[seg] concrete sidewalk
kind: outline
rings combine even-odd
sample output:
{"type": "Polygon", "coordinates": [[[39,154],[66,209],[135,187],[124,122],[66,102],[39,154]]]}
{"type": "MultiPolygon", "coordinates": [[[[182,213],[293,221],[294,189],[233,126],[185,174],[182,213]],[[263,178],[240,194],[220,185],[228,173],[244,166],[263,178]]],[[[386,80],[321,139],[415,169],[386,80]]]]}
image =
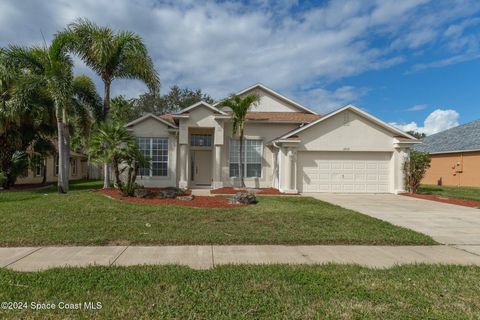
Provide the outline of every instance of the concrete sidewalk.
{"type": "Polygon", "coordinates": [[[399,264],[421,263],[442,264],[480,265],[480,246],[363,246],[323,245],[302,246],[260,245],[219,246],[111,246],[95,247],[91,246],[65,247],[38,247],[0,248],[0,267],[21,271],[37,271],[57,267],[71,266],[106,265],[126,266],[137,265],[160,265],[175,264],[188,266],[195,269],[206,269],[225,264],[270,264],[274,263],[289,264],[321,264],[328,263],[359,264],[365,266],[379,268],[386,268],[399,264]]]}

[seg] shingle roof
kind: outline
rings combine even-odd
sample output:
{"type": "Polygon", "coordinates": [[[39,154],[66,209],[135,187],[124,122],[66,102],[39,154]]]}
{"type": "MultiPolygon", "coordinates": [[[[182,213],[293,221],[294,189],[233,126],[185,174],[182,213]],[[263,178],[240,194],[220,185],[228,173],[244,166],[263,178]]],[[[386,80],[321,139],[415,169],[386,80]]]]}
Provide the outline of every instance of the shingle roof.
{"type": "Polygon", "coordinates": [[[246,120],[253,121],[262,121],[283,122],[309,123],[321,118],[321,116],[314,114],[299,112],[247,112],[246,116],[246,120]]]}
{"type": "MultiPolygon", "coordinates": [[[[278,122],[282,122],[305,123],[309,123],[314,121],[320,118],[321,116],[314,114],[307,113],[301,112],[247,112],[246,119],[248,121],[255,121],[278,122]]],[[[168,123],[176,124],[174,119],[171,114],[165,114],[160,116],[163,120],[170,122],[168,123]]]]}
{"type": "Polygon", "coordinates": [[[445,131],[428,136],[422,140],[422,144],[416,145],[413,150],[431,153],[444,153],[458,151],[471,151],[480,150],[480,119],[472,122],[449,129],[445,131]]]}

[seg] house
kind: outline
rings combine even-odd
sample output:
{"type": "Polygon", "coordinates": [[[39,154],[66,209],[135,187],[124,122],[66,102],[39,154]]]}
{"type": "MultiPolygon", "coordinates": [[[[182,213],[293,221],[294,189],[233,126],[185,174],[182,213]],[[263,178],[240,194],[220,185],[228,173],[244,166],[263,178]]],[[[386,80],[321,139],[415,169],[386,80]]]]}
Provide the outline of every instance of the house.
{"type": "MultiPolygon", "coordinates": [[[[39,161],[33,168],[29,168],[20,176],[16,180],[15,184],[35,184],[42,183],[45,175],[45,182],[56,182],[58,179],[58,155],[52,155],[47,157],[43,161],[39,161]]],[[[88,173],[87,156],[81,153],[71,152],[69,170],[69,180],[87,179],[88,173]]],[[[92,178],[91,173],[89,178],[92,178]]]]}
{"type": "Polygon", "coordinates": [[[455,186],[480,186],[480,119],[466,124],[449,129],[445,131],[425,137],[422,144],[415,146],[415,150],[429,153],[431,156],[431,165],[421,183],[428,184],[455,186]]]}
{"type": "MultiPolygon", "coordinates": [[[[404,190],[402,165],[411,148],[418,140],[352,105],[348,105],[323,116],[260,84],[256,84],[236,94],[242,96],[255,93],[260,98],[258,104],[251,107],[246,117],[245,144],[243,158],[246,186],[255,188],[274,187],[285,193],[308,192],[398,193],[404,190]]],[[[177,113],[159,116],[148,114],[127,124],[127,128],[137,137],[140,148],[151,160],[151,169],[140,169],[141,176],[137,182],[148,187],[163,187],[167,186],[217,188],[239,185],[239,164],[238,137],[232,135],[232,110],[219,109],[219,103],[212,105],[205,102],[199,102],[177,113]]]]}

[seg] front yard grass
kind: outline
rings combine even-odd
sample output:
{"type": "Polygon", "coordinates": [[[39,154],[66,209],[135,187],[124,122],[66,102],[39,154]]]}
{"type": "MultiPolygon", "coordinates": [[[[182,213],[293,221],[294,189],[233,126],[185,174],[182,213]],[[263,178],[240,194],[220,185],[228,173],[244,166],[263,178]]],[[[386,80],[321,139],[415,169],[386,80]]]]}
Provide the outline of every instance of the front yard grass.
{"type": "Polygon", "coordinates": [[[472,187],[462,187],[448,186],[426,185],[421,185],[417,192],[421,194],[437,195],[440,196],[451,197],[463,199],[470,200],[480,201],[480,188],[472,187]]]}
{"type": "Polygon", "coordinates": [[[436,243],[429,237],[411,230],[395,226],[383,221],[312,198],[300,197],[271,196],[259,197],[259,204],[251,206],[225,209],[203,209],[173,206],[144,205],[113,200],[88,189],[95,187],[100,187],[100,183],[80,182],[72,185],[72,191],[65,195],[57,194],[54,188],[35,192],[0,192],[0,246],[78,245],[139,244],[324,244],[428,245],[436,243]]]}
{"type": "Polygon", "coordinates": [[[176,266],[102,267],[54,269],[39,273],[23,273],[0,269],[0,301],[26,302],[30,308],[23,310],[0,310],[0,319],[29,319],[33,318],[50,319],[217,319],[442,319],[480,319],[480,267],[466,266],[405,265],[383,270],[369,269],[351,265],[296,266],[272,265],[268,266],[224,266],[204,271],[198,271],[176,266]],[[31,303],[66,303],[101,302],[102,308],[97,310],[31,310],[31,303]]]}

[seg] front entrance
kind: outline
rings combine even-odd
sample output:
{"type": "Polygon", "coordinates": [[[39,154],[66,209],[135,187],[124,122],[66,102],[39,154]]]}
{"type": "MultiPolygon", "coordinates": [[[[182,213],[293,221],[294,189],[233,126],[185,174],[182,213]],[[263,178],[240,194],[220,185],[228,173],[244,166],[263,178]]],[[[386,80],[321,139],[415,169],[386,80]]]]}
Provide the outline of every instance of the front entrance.
{"type": "Polygon", "coordinates": [[[212,150],[191,150],[191,178],[193,185],[198,186],[211,186],[212,180],[212,150]]]}

